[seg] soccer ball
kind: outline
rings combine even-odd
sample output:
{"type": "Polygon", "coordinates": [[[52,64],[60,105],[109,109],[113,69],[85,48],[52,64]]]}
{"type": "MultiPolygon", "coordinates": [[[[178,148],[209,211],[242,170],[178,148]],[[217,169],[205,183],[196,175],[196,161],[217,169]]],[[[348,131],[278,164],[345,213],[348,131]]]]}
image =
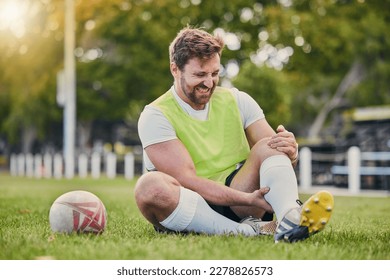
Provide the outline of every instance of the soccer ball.
{"type": "Polygon", "coordinates": [[[95,195],[89,192],[80,190],[68,192],[58,197],[51,206],[49,214],[49,220],[52,231],[62,233],[70,233],[74,232],[81,233],[101,233],[104,231],[107,221],[107,215],[105,207],[101,200],[95,195]]]}

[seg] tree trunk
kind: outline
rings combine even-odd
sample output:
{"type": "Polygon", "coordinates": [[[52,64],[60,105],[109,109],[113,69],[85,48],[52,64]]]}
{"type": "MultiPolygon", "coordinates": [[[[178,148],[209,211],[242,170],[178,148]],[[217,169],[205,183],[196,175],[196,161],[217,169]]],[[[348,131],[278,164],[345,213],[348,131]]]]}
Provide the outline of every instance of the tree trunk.
{"type": "Polygon", "coordinates": [[[311,126],[309,130],[308,136],[308,140],[313,142],[319,140],[319,134],[324,124],[329,113],[340,104],[344,95],[347,91],[349,89],[354,86],[358,85],[363,79],[365,75],[363,65],[356,60],[355,60],[350,69],[345,76],[339,85],[335,93],[331,99],[326,103],[317,116],[315,120],[311,126]]]}
{"type": "Polygon", "coordinates": [[[24,127],[22,133],[22,151],[20,151],[24,154],[31,153],[32,151],[32,146],[37,136],[37,131],[35,127],[33,126],[27,126],[29,127],[24,127]]]}

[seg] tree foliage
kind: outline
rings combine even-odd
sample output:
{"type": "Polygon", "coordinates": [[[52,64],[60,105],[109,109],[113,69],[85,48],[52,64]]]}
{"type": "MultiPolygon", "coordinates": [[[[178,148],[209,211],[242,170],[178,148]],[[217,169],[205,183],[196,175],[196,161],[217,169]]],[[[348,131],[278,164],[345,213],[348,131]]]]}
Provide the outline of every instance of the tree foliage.
{"type": "MultiPolygon", "coordinates": [[[[272,126],[282,123],[304,136],[320,110],[329,102],[353,64],[358,61],[364,68],[364,79],[346,91],[338,106],[364,106],[390,103],[389,85],[390,63],[390,32],[388,26],[390,19],[390,1],[342,0],[251,1],[243,0],[232,1],[218,0],[213,1],[197,0],[75,0],[77,26],[76,31],[77,91],[77,123],[90,125],[95,120],[116,121],[125,120],[136,121],[143,106],[166,91],[173,81],[169,71],[168,48],[170,42],[181,28],[187,25],[202,27],[211,32],[218,32],[224,36],[226,44],[222,59],[222,82],[234,86],[249,93],[262,106],[272,126]]],[[[64,0],[30,0],[22,2],[28,6],[24,15],[24,28],[0,22],[0,133],[9,141],[20,142],[20,135],[25,130],[33,128],[41,139],[47,139],[50,125],[62,122],[62,109],[55,102],[56,76],[63,66],[64,12],[64,0]]]]}
{"type": "Polygon", "coordinates": [[[52,120],[59,120],[59,113],[55,108],[56,69],[62,56],[61,47],[61,39],[58,35],[58,26],[55,18],[59,15],[55,12],[54,4],[45,5],[37,1],[23,2],[26,6],[16,7],[25,10],[23,16],[29,19],[29,22],[9,22],[9,28],[0,29],[0,52],[2,53],[0,61],[0,96],[2,103],[1,107],[0,132],[4,133],[10,142],[16,142],[23,138],[25,130],[30,130],[39,138],[43,139],[47,133],[48,125],[52,120]]]}

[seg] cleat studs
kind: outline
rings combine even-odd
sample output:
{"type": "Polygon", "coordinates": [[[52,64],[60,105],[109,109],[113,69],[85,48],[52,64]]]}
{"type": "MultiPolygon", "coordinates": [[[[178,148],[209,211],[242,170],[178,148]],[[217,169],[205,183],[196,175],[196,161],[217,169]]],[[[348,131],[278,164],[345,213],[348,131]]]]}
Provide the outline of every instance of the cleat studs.
{"type": "Polygon", "coordinates": [[[318,204],[317,203],[319,202],[319,198],[317,197],[315,198],[314,199],[314,203],[318,204]]]}
{"type": "Polygon", "coordinates": [[[304,210],[306,213],[310,213],[310,209],[309,208],[305,208],[305,210],[304,210]]]}
{"type": "Polygon", "coordinates": [[[322,225],[326,225],[327,221],[326,219],[322,219],[321,222],[322,225]]]}
{"type": "Polygon", "coordinates": [[[326,211],[330,212],[331,210],[332,212],[332,207],[330,206],[329,205],[326,209],[326,211]]]}
{"type": "Polygon", "coordinates": [[[314,223],[314,220],[312,219],[310,219],[309,222],[310,225],[314,223]]]}

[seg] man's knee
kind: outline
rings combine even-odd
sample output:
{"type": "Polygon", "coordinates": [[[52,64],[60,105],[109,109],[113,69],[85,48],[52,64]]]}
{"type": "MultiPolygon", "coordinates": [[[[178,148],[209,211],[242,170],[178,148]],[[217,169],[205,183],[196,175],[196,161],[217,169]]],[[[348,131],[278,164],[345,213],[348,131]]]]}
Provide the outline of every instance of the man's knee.
{"type": "Polygon", "coordinates": [[[161,188],[164,186],[160,183],[163,181],[163,174],[159,172],[155,171],[157,172],[149,172],[144,174],[140,177],[136,183],[134,192],[137,203],[142,201],[153,200],[152,198],[157,194],[154,193],[158,192],[161,192],[161,188]]]}
{"type": "Polygon", "coordinates": [[[269,138],[266,138],[259,141],[252,147],[251,151],[251,155],[253,155],[262,162],[269,157],[273,156],[274,155],[278,155],[283,154],[284,156],[284,153],[280,152],[275,149],[271,148],[268,144],[269,138]]]}
{"type": "Polygon", "coordinates": [[[136,195],[141,193],[146,191],[145,190],[148,188],[153,187],[156,183],[161,177],[161,176],[160,172],[156,172],[149,172],[142,175],[137,181],[135,185],[135,191],[136,195]]]}
{"type": "Polygon", "coordinates": [[[179,194],[179,190],[178,188],[179,184],[176,179],[166,174],[156,171],[150,172],[143,175],[139,178],[135,186],[135,191],[134,191],[136,203],[141,210],[147,210],[144,208],[153,207],[163,207],[172,203],[174,204],[178,198],[179,194]]]}

